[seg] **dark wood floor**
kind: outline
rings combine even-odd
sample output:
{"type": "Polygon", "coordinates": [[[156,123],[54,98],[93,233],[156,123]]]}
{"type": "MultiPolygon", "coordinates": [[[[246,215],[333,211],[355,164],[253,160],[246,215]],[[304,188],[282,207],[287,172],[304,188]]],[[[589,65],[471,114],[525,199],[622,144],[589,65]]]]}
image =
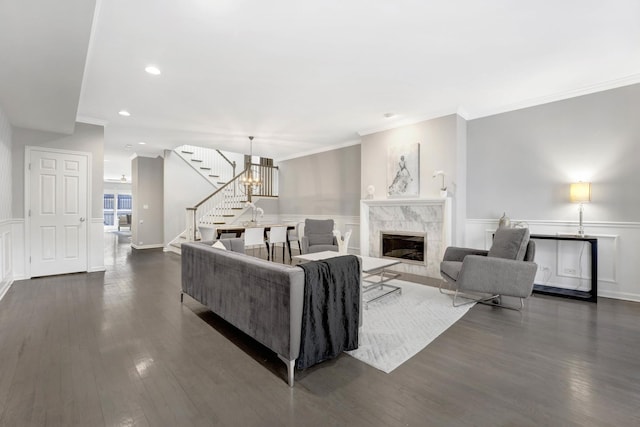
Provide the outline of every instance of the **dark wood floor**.
{"type": "Polygon", "coordinates": [[[190,298],[180,305],[180,257],[170,253],[131,250],[125,238],[109,232],[105,251],[107,272],[53,277],[15,282],[0,304],[0,424],[8,426],[194,426],[347,426],[640,426],[640,304],[600,298],[598,305],[550,297],[532,296],[523,313],[478,305],[420,353],[388,375],[345,355],[298,374],[295,388],[287,387],[285,366],[273,354],[216,317],[190,298]]]}

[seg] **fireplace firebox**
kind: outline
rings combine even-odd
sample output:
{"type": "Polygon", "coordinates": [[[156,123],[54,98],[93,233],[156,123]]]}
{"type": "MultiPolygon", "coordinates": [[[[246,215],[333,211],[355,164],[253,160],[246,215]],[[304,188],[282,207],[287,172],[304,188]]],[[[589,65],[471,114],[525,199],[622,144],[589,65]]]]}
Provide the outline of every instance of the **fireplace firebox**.
{"type": "Polygon", "coordinates": [[[388,231],[381,231],[380,236],[380,253],[382,258],[386,258],[399,259],[404,262],[415,264],[426,265],[426,232],[388,231]]]}

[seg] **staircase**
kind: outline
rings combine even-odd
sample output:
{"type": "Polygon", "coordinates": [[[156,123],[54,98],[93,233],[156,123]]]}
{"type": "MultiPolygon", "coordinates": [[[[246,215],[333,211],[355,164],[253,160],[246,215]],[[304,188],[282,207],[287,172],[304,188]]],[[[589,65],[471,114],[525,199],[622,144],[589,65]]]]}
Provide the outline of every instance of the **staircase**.
{"type": "Polygon", "coordinates": [[[235,224],[238,219],[249,209],[247,203],[259,197],[278,197],[278,167],[253,164],[227,182],[222,184],[210,195],[192,207],[187,207],[186,223],[187,229],[169,243],[168,249],[179,254],[181,244],[187,241],[196,241],[201,239],[199,227],[206,227],[214,229],[219,226],[235,224]],[[244,184],[243,179],[248,173],[250,167],[252,175],[261,177],[262,185],[258,186],[248,186],[244,184]]]}
{"type": "Polygon", "coordinates": [[[225,154],[219,150],[189,145],[184,145],[174,149],[175,152],[197,172],[201,175],[217,189],[231,180],[236,174],[236,168],[239,159],[241,164],[242,155],[238,155],[238,159],[230,159],[230,154],[225,154]]]}

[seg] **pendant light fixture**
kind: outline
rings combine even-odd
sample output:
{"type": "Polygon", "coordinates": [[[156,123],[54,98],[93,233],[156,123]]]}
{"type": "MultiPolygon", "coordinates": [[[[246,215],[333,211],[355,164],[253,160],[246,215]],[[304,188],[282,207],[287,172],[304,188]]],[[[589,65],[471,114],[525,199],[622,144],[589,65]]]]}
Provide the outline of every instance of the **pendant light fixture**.
{"type": "Polygon", "coordinates": [[[252,145],[254,137],[249,135],[250,145],[250,158],[248,166],[245,175],[241,179],[243,185],[247,187],[256,187],[261,185],[262,183],[257,172],[254,172],[252,162],[253,155],[252,152],[252,145]]]}

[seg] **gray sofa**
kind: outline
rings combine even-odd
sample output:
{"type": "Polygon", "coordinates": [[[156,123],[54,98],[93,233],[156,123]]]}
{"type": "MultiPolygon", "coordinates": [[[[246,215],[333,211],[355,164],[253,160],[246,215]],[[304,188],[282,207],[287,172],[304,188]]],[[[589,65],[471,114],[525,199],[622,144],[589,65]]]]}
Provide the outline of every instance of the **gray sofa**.
{"type": "MultiPolygon", "coordinates": [[[[301,354],[301,331],[303,327],[303,314],[305,282],[305,274],[302,268],[271,262],[244,254],[244,244],[242,239],[220,239],[228,251],[211,247],[211,242],[192,242],[182,244],[182,295],[187,294],[207,307],[222,318],[276,353],[281,360],[287,365],[289,386],[293,386],[296,360],[301,354]]],[[[356,288],[359,288],[359,272],[358,274],[356,288]]]]}

